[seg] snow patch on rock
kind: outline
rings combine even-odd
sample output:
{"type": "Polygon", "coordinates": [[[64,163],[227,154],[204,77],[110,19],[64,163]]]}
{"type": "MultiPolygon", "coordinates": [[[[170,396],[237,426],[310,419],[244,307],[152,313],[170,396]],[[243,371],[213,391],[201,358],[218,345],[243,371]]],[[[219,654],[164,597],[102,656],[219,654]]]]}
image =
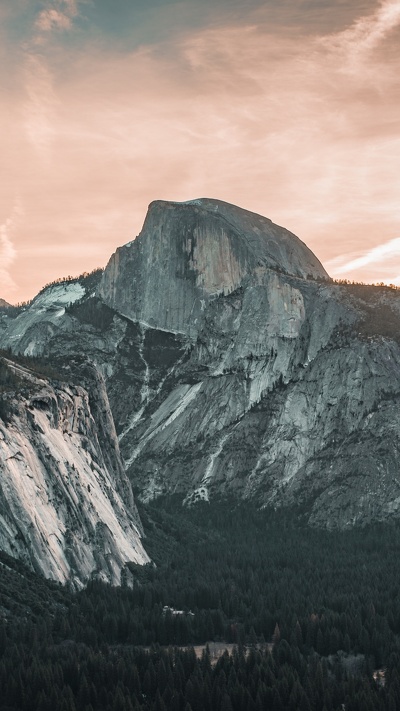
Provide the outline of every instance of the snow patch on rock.
{"type": "Polygon", "coordinates": [[[40,355],[43,351],[46,341],[61,329],[66,330],[71,327],[71,319],[66,315],[65,307],[75,302],[84,296],[86,289],[78,282],[68,282],[49,286],[37,295],[29,305],[23,309],[16,318],[8,318],[5,331],[2,335],[2,348],[12,347],[13,352],[21,352],[25,355],[32,356],[40,355]]]}

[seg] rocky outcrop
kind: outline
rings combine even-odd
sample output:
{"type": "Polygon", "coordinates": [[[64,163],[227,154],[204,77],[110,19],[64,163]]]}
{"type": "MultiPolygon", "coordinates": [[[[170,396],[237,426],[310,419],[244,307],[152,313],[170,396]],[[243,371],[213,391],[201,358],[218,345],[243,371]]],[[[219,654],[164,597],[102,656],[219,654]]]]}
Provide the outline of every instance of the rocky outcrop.
{"type": "Polygon", "coordinates": [[[184,333],[194,338],[201,327],[202,319],[208,303],[219,294],[227,294],[244,284],[247,278],[257,275],[261,278],[269,267],[295,276],[327,278],[327,274],[315,256],[296,236],[261,216],[217,200],[200,199],[184,203],[157,201],[151,204],[141,233],[137,239],[121,248],[112,256],[103,276],[98,293],[105,303],[133,320],[144,322],[152,327],[184,333]]]}
{"type": "Polygon", "coordinates": [[[54,383],[13,362],[5,361],[19,383],[19,387],[3,398],[3,411],[0,420],[0,547],[11,555],[22,559],[44,575],[64,583],[68,581],[78,588],[94,575],[119,585],[127,561],[144,564],[149,560],[141,541],[141,524],[135,508],[130,484],[126,477],[120,456],[118,442],[103,380],[91,366],[91,395],[82,387],[59,382],[54,383]]]}

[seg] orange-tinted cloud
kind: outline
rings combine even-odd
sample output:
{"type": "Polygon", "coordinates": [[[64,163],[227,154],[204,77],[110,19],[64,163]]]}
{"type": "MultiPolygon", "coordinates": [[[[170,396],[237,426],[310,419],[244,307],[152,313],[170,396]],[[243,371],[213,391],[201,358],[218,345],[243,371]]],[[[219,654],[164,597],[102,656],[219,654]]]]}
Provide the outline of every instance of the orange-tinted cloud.
{"type": "Polygon", "coordinates": [[[400,2],[389,1],[361,12],[334,32],[321,34],[316,24],[290,25],[262,5],[239,24],[234,19],[198,30],[186,31],[172,41],[121,51],[92,42],[83,50],[72,46],[54,47],[50,42],[62,32],[71,32],[80,8],[73,3],[51,3],[35,19],[31,42],[24,51],[21,68],[5,98],[9,131],[1,146],[7,175],[0,201],[0,221],[7,219],[15,192],[19,192],[26,212],[13,237],[18,256],[6,269],[19,287],[15,292],[0,287],[1,298],[31,297],[43,283],[64,273],[76,273],[105,263],[114,248],[138,234],[149,202],[154,199],[184,200],[202,196],[221,198],[266,215],[297,233],[338,276],[394,281],[400,276],[400,254],[394,251],[389,262],[362,260],[382,243],[392,244],[400,235],[398,211],[400,140],[398,102],[400,2]],[[51,20],[50,10],[68,17],[68,27],[51,20]]]}
{"type": "Polygon", "coordinates": [[[78,15],[77,0],[54,0],[50,4],[39,13],[34,25],[36,29],[42,32],[51,32],[55,30],[67,30],[71,28],[73,20],[78,15]]]}
{"type": "Polygon", "coordinates": [[[11,296],[16,290],[16,285],[10,275],[10,269],[16,258],[16,252],[13,241],[14,234],[23,215],[22,207],[18,199],[15,199],[13,207],[10,215],[0,226],[0,283],[7,291],[11,296]]]}

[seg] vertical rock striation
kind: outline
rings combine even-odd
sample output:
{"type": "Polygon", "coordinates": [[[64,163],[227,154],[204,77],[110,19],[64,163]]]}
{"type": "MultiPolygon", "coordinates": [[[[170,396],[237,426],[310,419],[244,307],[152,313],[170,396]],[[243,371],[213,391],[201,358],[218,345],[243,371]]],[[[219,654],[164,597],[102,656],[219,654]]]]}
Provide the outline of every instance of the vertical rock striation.
{"type": "Polygon", "coordinates": [[[0,547],[11,555],[21,558],[46,576],[64,583],[68,581],[78,588],[91,577],[96,576],[118,585],[126,563],[130,561],[143,564],[149,560],[141,541],[141,525],[133,501],[132,492],[121,462],[118,443],[103,381],[99,375],[92,375],[96,382],[90,399],[85,388],[60,383],[54,384],[9,361],[8,366],[21,381],[25,395],[7,396],[8,418],[0,420],[0,547]]]}

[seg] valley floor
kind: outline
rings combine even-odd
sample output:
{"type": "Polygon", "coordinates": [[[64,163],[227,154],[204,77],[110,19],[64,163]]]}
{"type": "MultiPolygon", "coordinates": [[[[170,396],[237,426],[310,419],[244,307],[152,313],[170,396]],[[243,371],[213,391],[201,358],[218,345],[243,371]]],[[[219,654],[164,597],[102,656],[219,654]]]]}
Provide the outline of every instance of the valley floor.
{"type": "Polygon", "coordinates": [[[116,588],[94,581],[78,594],[36,576],[5,555],[0,553],[0,710],[5,711],[54,711],[132,711],[262,711],[344,711],[394,711],[400,707],[400,527],[397,523],[333,533],[303,527],[300,512],[256,512],[249,506],[234,507],[233,502],[201,503],[187,510],[171,498],[140,508],[146,535],[145,546],[156,565],[130,566],[131,584],[116,588]]]}

